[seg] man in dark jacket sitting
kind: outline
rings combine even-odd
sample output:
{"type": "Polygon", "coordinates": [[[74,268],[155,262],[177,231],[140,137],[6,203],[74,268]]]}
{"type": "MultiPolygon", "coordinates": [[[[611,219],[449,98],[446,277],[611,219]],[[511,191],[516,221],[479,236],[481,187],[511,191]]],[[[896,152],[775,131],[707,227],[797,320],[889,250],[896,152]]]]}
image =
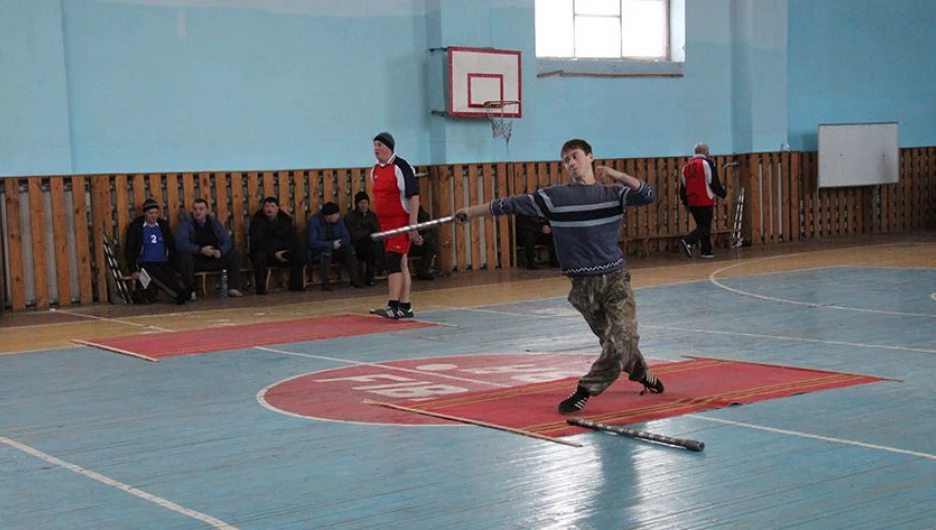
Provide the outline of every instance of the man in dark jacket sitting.
{"type": "Polygon", "coordinates": [[[326,202],[319,213],[309,218],[307,224],[307,242],[310,264],[318,262],[321,266],[322,289],[326,291],[332,290],[329,278],[330,267],[334,259],[343,263],[350,277],[352,287],[362,287],[358,277],[356,254],[351,242],[351,236],[341,217],[338,205],[333,202],[326,202]]]}
{"type": "Polygon", "coordinates": [[[298,236],[296,227],[291,216],[280,210],[278,200],[271,196],[263,199],[262,208],[252,216],[249,230],[250,260],[254,269],[256,284],[256,294],[261,295],[267,294],[266,276],[269,266],[289,266],[289,291],[304,291],[303,269],[305,261],[298,251],[298,236]]]}
{"type": "Polygon", "coordinates": [[[346,225],[350,233],[351,242],[357,257],[358,261],[363,261],[365,265],[365,285],[373,286],[378,263],[382,263],[383,249],[382,243],[371,239],[369,235],[381,231],[377,216],[370,209],[369,197],[366,192],[362,191],[355,195],[355,209],[348,212],[344,219],[346,225]]]}
{"type": "Polygon", "coordinates": [[[195,299],[194,285],[196,272],[226,270],[228,275],[228,296],[241,297],[239,256],[230,236],[216,217],[210,215],[207,200],[199,198],[193,202],[191,215],[184,217],[175,234],[175,245],[177,253],[177,265],[187,289],[191,290],[191,299],[195,299]]]}

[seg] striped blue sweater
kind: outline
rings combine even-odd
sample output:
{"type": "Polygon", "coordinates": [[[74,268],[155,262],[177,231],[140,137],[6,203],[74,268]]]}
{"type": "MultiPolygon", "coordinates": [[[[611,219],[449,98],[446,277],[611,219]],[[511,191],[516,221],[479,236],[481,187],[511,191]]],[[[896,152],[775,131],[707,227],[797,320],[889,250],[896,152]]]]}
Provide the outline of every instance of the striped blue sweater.
{"type": "Polygon", "coordinates": [[[654,200],[653,190],[643,181],[640,187],[637,191],[621,184],[609,185],[598,184],[586,185],[571,184],[551,186],[532,193],[496,199],[490,203],[490,214],[495,215],[515,214],[542,217],[550,222],[556,252],[563,274],[570,277],[600,275],[624,268],[624,257],[618,242],[620,224],[623,218],[625,207],[649,204],[654,200]]]}

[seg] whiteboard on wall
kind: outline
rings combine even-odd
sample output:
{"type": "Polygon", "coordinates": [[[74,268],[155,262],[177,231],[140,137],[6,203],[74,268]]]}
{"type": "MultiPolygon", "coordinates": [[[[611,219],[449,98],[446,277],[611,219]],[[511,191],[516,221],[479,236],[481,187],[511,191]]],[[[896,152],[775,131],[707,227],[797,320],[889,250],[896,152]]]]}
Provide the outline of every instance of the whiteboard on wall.
{"type": "Polygon", "coordinates": [[[882,123],[844,124],[821,124],[818,129],[819,163],[819,188],[891,184],[899,182],[899,149],[898,122],[882,123]]]}

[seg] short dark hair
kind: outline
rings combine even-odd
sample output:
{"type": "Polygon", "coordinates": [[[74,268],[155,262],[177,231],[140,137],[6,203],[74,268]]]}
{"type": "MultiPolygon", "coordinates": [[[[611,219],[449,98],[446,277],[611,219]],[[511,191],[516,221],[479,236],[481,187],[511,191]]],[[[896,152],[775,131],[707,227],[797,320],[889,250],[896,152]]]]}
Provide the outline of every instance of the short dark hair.
{"type": "Polygon", "coordinates": [[[277,198],[273,196],[269,196],[265,198],[264,198],[262,202],[262,206],[268,203],[272,203],[277,205],[278,206],[279,206],[279,202],[277,198]]]}
{"type": "Polygon", "coordinates": [[[563,156],[569,151],[577,149],[581,149],[586,155],[592,154],[592,148],[589,143],[582,139],[570,139],[564,143],[561,150],[560,155],[563,156]]]}
{"type": "Polygon", "coordinates": [[[202,198],[196,198],[193,202],[193,206],[200,203],[205,205],[207,207],[209,206],[208,202],[206,199],[202,198]]]}

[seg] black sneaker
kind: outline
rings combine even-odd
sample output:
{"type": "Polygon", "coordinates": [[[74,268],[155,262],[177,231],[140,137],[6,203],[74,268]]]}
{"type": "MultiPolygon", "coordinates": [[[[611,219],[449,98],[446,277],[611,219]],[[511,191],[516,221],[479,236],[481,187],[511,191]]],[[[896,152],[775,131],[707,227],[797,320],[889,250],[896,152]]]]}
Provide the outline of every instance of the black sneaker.
{"type": "Polygon", "coordinates": [[[704,253],[700,255],[701,258],[706,259],[712,259],[715,257],[713,253],[708,253],[706,254],[704,253]]]}
{"type": "Polygon", "coordinates": [[[405,309],[399,308],[395,311],[397,311],[397,318],[400,319],[414,318],[414,312],[410,309],[405,309]]]}
{"type": "Polygon", "coordinates": [[[641,396],[648,392],[652,393],[659,394],[664,392],[664,386],[662,382],[650,373],[649,372],[641,379],[637,381],[645,387],[640,393],[641,396]]]}
{"type": "Polygon", "coordinates": [[[389,307],[376,309],[369,311],[373,314],[389,319],[396,319],[400,318],[398,315],[398,310],[387,306],[389,307]]]}
{"type": "Polygon", "coordinates": [[[558,405],[558,411],[562,414],[571,414],[582,410],[590,397],[590,395],[587,390],[580,386],[578,386],[575,392],[558,405]]]}
{"type": "Polygon", "coordinates": [[[691,247],[686,241],[681,239],[680,242],[680,246],[686,256],[691,258],[692,256],[692,251],[691,247]]]}

